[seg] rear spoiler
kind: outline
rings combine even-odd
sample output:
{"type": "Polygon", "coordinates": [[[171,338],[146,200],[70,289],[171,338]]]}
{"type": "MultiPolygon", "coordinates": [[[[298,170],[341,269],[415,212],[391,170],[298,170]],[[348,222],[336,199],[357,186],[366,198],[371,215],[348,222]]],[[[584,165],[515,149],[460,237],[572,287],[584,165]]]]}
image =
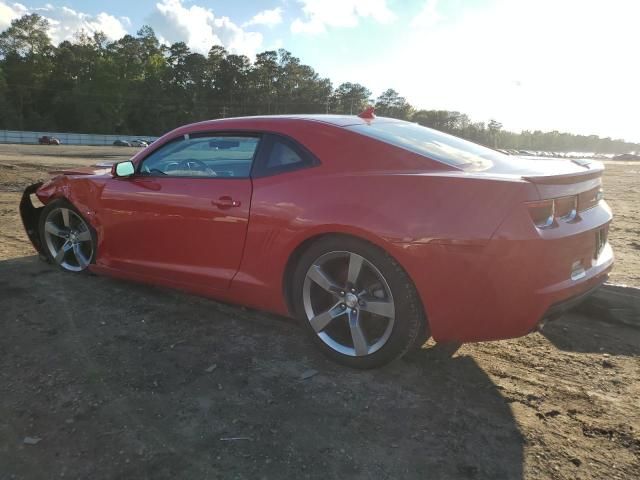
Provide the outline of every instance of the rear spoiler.
{"type": "Polygon", "coordinates": [[[594,166],[588,166],[589,170],[556,175],[536,176],[523,176],[522,178],[534,184],[547,184],[551,185],[566,184],[571,184],[585,181],[597,178],[601,176],[605,168],[600,164],[590,164],[594,166]]]}

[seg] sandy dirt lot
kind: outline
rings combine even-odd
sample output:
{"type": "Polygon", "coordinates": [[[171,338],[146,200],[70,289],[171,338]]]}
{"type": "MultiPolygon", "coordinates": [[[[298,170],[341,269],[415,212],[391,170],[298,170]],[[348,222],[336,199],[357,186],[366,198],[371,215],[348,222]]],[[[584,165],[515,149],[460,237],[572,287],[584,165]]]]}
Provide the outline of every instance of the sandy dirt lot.
{"type": "MultiPolygon", "coordinates": [[[[318,354],[293,321],[176,292],[89,275],[64,274],[37,259],[22,230],[17,210],[21,190],[54,168],[128,158],[136,149],[0,145],[0,479],[41,478],[334,478],[603,479],[640,479],[640,330],[573,313],[547,326],[544,333],[508,341],[465,345],[451,358],[444,358],[428,345],[411,357],[375,371],[359,372],[339,367],[318,354]]],[[[618,260],[611,280],[640,286],[640,164],[607,164],[605,195],[617,215],[610,236],[618,260]]]]}

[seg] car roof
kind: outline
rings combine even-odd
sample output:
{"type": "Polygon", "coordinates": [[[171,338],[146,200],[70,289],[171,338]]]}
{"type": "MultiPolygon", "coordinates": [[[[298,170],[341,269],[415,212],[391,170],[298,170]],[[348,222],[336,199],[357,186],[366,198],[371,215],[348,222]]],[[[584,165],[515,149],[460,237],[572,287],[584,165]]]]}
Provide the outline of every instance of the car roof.
{"type": "Polygon", "coordinates": [[[384,123],[409,123],[404,121],[385,117],[363,118],[355,115],[305,114],[287,114],[283,115],[269,115],[234,117],[208,120],[183,125],[166,133],[161,137],[155,140],[151,149],[143,149],[131,158],[135,161],[148,155],[172,139],[178,136],[197,132],[233,130],[288,131],[295,124],[304,123],[311,124],[315,123],[337,128],[384,123]]]}
{"type": "Polygon", "coordinates": [[[244,121],[252,123],[256,121],[263,122],[300,120],[302,121],[317,122],[342,127],[375,123],[402,122],[402,120],[384,117],[366,118],[361,118],[356,115],[307,114],[289,114],[287,115],[269,115],[255,116],[235,117],[202,121],[191,125],[192,126],[196,125],[201,126],[209,125],[218,127],[227,123],[237,125],[244,121]]]}

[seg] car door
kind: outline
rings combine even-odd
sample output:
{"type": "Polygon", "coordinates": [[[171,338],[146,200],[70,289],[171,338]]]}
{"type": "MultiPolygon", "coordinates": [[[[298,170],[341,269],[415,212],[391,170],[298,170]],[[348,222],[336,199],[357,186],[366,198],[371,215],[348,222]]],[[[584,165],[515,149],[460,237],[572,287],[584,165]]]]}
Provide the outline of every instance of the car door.
{"type": "Polygon", "coordinates": [[[139,161],[134,176],[109,179],[102,190],[99,215],[102,232],[98,262],[104,266],[135,274],[159,278],[187,285],[199,284],[216,288],[226,288],[237,271],[241,262],[246,235],[252,191],[250,175],[252,164],[261,140],[260,135],[198,133],[179,137],[163,145],[139,161]]]}

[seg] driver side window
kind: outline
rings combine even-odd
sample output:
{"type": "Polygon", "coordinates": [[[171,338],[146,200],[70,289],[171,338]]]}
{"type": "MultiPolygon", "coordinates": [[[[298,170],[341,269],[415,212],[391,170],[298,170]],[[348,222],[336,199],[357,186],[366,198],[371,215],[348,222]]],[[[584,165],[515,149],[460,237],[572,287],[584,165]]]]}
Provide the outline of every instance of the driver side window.
{"type": "Polygon", "coordinates": [[[245,178],[249,177],[254,156],[260,140],[259,136],[196,134],[185,138],[179,138],[159,148],[143,160],[139,170],[139,174],[149,176],[195,177],[215,178],[222,177],[245,178]]]}

